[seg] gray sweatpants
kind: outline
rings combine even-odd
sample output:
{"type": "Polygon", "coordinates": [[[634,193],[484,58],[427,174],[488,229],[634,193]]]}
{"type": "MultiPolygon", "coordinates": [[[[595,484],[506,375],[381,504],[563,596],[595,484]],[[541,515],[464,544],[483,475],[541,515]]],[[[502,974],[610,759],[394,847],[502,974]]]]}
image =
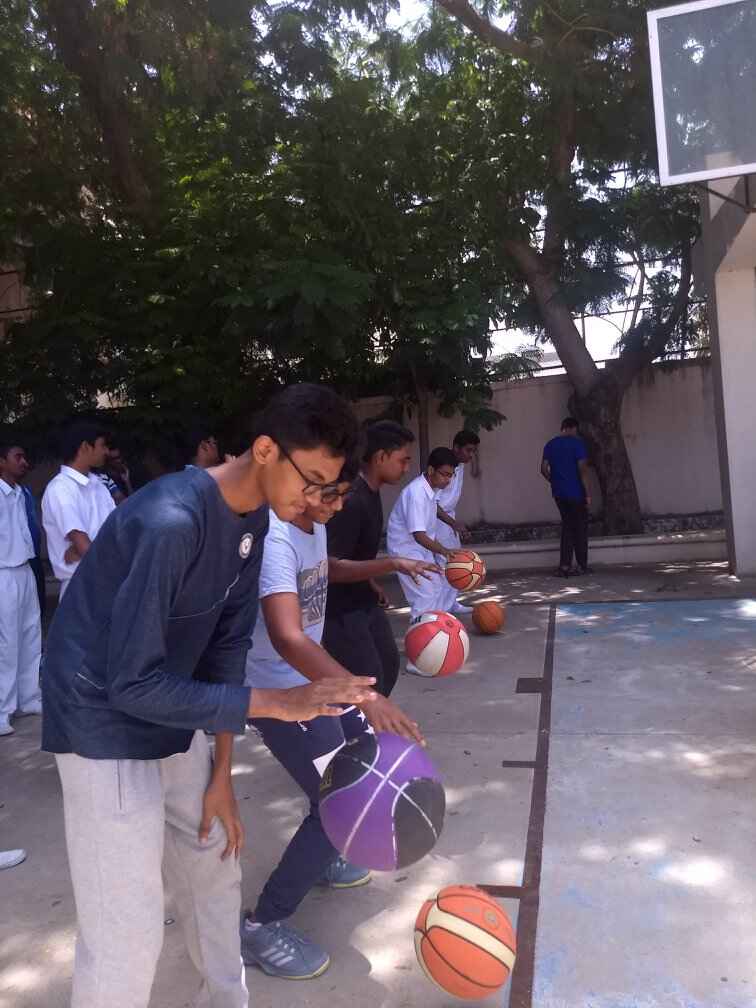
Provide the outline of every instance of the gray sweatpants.
{"type": "Polygon", "coordinates": [[[204,792],[211,774],[211,756],[204,732],[196,732],[189,752],[160,760],[92,760],[68,753],[56,756],[63,792],[67,846],[78,919],[78,928],[71,1008],[147,1008],[164,933],[164,900],[162,871],[173,895],[189,953],[201,979],[196,1004],[208,1008],[247,1008],[248,997],[240,954],[240,866],[234,858],[219,860],[227,839],[222,824],[215,819],[206,845],[200,845],[198,838],[204,792]]]}

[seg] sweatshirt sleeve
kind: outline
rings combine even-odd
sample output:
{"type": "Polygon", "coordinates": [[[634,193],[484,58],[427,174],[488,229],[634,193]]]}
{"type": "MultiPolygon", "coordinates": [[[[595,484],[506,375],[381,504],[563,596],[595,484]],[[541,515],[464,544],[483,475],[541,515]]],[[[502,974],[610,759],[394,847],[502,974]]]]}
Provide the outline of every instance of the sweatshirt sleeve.
{"type": "Polygon", "coordinates": [[[246,658],[259,609],[258,588],[265,540],[261,537],[257,539],[252,552],[240,574],[239,579],[230,592],[214,634],[199,662],[195,675],[200,680],[212,683],[239,685],[245,682],[246,658]]]}
{"type": "MultiPolygon", "coordinates": [[[[128,573],[115,597],[109,639],[107,670],[107,687],[110,704],[133,717],[175,728],[239,732],[245,725],[251,690],[241,685],[187,678],[168,672],[165,667],[167,630],[172,604],[196,548],[196,532],[191,522],[185,520],[152,527],[141,527],[133,538],[134,552],[128,573]]],[[[236,680],[242,683],[245,650],[241,650],[241,677],[236,680]]]]}

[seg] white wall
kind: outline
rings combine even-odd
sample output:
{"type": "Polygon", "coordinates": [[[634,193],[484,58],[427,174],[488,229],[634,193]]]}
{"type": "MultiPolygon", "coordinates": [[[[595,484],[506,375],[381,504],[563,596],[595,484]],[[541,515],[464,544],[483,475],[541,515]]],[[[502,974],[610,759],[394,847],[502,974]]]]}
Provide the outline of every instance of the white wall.
{"type": "MultiPolygon", "coordinates": [[[[644,514],[656,515],[721,510],[722,504],[715,424],[711,367],[708,361],[691,361],[668,368],[657,366],[627,391],[623,405],[623,426],[644,514]]],[[[566,376],[557,374],[495,385],[493,406],[509,418],[491,433],[481,432],[478,473],[468,472],[459,515],[465,521],[510,524],[551,521],[559,519],[548,487],[538,472],[544,443],[558,432],[572,388],[566,376]]],[[[446,418],[431,416],[431,447],[449,445],[462,424],[460,417],[446,418]]],[[[356,407],[362,419],[379,414],[387,405],[388,399],[362,400],[356,407]]],[[[384,506],[387,515],[399,491],[384,489],[384,506]]],[[[417,433],[415,416],[407,424],[417,433]]],[[[412,476],[420,470],[417,455],[412,476]]],[[[596,506],[601,500],[595,487],[596,506]]]]}

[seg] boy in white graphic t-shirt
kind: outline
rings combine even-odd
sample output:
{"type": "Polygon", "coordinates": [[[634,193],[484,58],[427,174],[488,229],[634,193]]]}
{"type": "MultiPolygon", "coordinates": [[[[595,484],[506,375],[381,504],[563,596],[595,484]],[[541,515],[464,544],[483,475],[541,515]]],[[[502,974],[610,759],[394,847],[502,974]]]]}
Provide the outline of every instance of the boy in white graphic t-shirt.
{"type": "MultiPolygon", "coordinates": [[[[365,731],[389,731],[422,740],[418,726],[387,698],[377,696],[363,709],[348,707],[339,719],[322,717],[307,722],[284,724],[267,718],[253,721],[268,749],[310,799],[310,809],[263,889],[254,912],[246,914],[242,929],[242,954],[246,965],[257,965],[270,975],[286,979],[310,979],[323,973],[331,959],[317,944],[285,923],[317,883],[341,890],[368,883],[371,873],[341,859],[323,831],[317,806],[321,775],[344,742],[365,731]]],[[[259,581],[261,606],[247,658],[246,684],[258,688],[288,688],[322,678],[349,674],[321,646],[329,579],[334,582],[357,582],[395,572],[420,580],[439,573],[432,563],[398,557],[361,561],[340,560],[328,557],[325,523],[339,510],[357,472],[357,462],[345,465],[338,484],[323,491],[321,504],[309,505],[304,514],[287,524],[271,513],[259,581]]]]}

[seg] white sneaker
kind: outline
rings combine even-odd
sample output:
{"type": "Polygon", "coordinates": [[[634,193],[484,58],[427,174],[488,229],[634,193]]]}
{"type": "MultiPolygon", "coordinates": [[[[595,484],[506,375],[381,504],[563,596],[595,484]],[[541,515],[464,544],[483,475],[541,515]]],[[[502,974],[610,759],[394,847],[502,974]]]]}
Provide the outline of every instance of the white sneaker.
{"type": "Polygon", "coordinates": [[[41,701],[34,701],[26,707],[18,710],[15,716],[18,717],[22,717],[34,715],[42,715],[42,706],[41,701]]]}
{"type": "Polygon", "coordinates": [[[6,851],[0,851],[0,870],[11,868],[21,864],[26,858],[26,851],[21,849],[6,851]]]}
{"type": "Polygon", "coordinates": [[[10,735],[14,733],[14,728],[10,724],[7,718],[0,720],[0,736],[10,735]]]}
{"type": "Polygon", "coordinates": [[[473,611],[473,607],[465,605],[459,602],[455,602],[451,609],[451,614],[464,615],[471,615],[473,611]]]}
{"type": "Polygon", "coordinates": [[[405,668],[406,673],[413,675],[418,676],[425,678],[430,678],[427,674],[421,671],[418,667],[408,660],[407,660],[405,668]]]}

